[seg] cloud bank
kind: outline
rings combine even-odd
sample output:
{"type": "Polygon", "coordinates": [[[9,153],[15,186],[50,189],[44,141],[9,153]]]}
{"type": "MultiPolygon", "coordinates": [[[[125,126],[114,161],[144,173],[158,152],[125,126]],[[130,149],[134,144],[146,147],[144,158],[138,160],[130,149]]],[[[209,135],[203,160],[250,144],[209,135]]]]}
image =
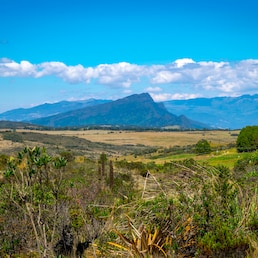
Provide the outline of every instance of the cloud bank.
{"type": "Polygon", "coordinates": [[[88,85],[100,84],[109,87],[127,90],[133,85],[145,85],[144,89],[152,94],[153,99],[163,101],[169,99],[184,99],[205,96],[205,92],[213,92],[218,96],[233,96],[256,93],[258,89],[258,60],[250,59],[237,62],[218,62],[208,61],[196,62],[189,58],[183,58],[167,64],[142,65],[132,64],[125,62],[110,64],[103,64],[93,67],[85,67],[79,64],[75,66],[69,66],[61,62],[45,62],[38,64],[33,64],[25,60],[18,63],[12,60],[3,57],[0,61],[0,77],[16,77],[41,78],[47,76],[52,76],[57,77],[68,83],[73,84],[84,83],[88,85]]]}

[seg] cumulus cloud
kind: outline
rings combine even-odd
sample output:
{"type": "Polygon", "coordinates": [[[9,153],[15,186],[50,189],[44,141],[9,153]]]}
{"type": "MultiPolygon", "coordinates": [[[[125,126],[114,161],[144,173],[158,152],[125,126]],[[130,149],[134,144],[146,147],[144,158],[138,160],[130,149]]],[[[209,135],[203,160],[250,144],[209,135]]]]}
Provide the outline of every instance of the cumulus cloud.
{"type": "Polygon", "coordinates": [[[0,76],[5,77],[12,77],[16,76],[25,77],[34,77],[36,74],[37,73],[36,68],[34,65],[27,61],[22,61],[19,63],[17,63],[13,61],[6,58],[2,58],[1,60],[0,58],[0,76]]]}
{"type": "Polygon", "coordinates": [[[182,86],[186,85],[191,87],[196,90],[215,91],[219,92],[222,95],[240,95],[245,93],[257,91],[258,89],[258,60],[244,60],[237,63],[221,62],[190,62],[183,61],[179,66],[175,62],[159,68],[151,79],[151,83],[156,84],[173,84],[182,86]]]}
{"type": "Polygon", "coordinates": [[[137,82],[141,79],[140,78],[143,74],[143,72],[140,66],[124,62],[113,64],[108,64],[98,65],[95,69],[98,81],[99,83],[114,86],[121,86],[125,88],[126,88],[130,87],[132,83],[137,82]]]}
{"type": "Polygon", "coordinates": [[[206,92],[213,92],[219,95],[239,95],[258,91],[258,60],[250,59],[232,63],[228,62],[218,62],[208,61],[196,62],[189,58],[179,59],[167,64],[140,65],[123,62],[111,64],[100,64],[94,67],[85,67],[79,64],[74,66],[69,66],[61,62],[45,62],[38,64],[33,64],[28,61],[24,60],[20,62],[16,62],[7,58],[2,58],[0,61],[0,77],[25,77],[40,78],[46,76],[54,76],[72,84],[80,83],[91,84],[95,83],[115,88],[121,88],[129,92],[132,85],[138,85],[150,93],[157,93],[153,95],[155,99],[174,98],[172,99],[189,98],[196,95],[189,94],[189,92],[199,92],[199,94],[206,92]],[[177,92],[177,95],[169,93],[161,93],[165,87],[173,92],[177,92]],[[147,90],[146,85],[151,85],[147,90]],[[176,90],[180,87],[180,91],[176,90]]]}
{"type": "Polygon", "coordinates": [[[174,62],[177,67],[180,68],[181,68],[188,64],[192,64],[196,62],[189,58],[181,58],[183,59],[178,59],[174,62]]]}

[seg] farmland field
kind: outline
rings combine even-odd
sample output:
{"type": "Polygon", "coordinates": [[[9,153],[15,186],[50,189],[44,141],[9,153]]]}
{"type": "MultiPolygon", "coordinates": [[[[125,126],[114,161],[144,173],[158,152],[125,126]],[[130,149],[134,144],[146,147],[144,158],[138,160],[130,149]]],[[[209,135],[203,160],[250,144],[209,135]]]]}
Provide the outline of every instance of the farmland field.
{"type": "MultiPolygon", "coordinates": [[[[167,132],[145,131],[142,132],[128,131],[96,130],[89,130],[79,131],[65,130],[63,131],[30,131],[33,132],[55,135],[69,136],[73,136],[81,138],[86,139],[93,142],[98,142],[116,145],[140,145],[162,147],[166,148],[176,146],[183,146],[196,144],[200,139],[205,139],[210,142],[211,146],[222,146],[235,143],[238,135],[239,131],[193,131],[167,132]]],[[[16,130],[24,133],[24,131],[28,132],[28,130],[16,130]]]]}
{"type": "Polygon", "coordinates": [[[224,131],[220,130],[208,131],[178,131],[168,132],[148,131],[136,132],[138,131],[96,130],[46,130],[42,131],[38,130],[33,130],[17,129],[16,132],[22,140],[20,142],[5,140],[0,138],[0,152],[12,154],[16,152],[24,146],[44,146],[50,151],[70,150],[76,155],[83,155],[90,158],[98,158],[100,153],[105,152],[110,158],[121,159],[126,159],[129,161],[138,161],[146,163],[155,161],[158,165],[168,161],[188,159],[192,158],[199,161],[207,162],[213,166],[222,162],[232,168],[234,164],[242,155],[237,153],[235,148],[232,149],[236,142],[239,131],[224,131]],[[200,139],[206,139],[210,144],[213,150],[210,154],[198,156],[193,152],[193,147],[200,139]]]}

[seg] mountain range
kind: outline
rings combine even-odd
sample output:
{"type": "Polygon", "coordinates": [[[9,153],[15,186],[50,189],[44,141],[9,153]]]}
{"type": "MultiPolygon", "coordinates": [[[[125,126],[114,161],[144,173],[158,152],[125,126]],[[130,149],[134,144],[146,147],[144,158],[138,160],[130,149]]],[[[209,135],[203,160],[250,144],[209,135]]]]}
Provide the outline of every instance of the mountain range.
{"type": "Polygon", "coordinates": [[[83,101],[63,101],[51,104],[44,104],[29,108],[14,109],[0,114],[0,120],[11,121],[22,121],[45,126],[62,127],[96,125],[128,126],[145,127],[168,127],[182,129],[209,129],[213,128],[228,129],[240,129],[248,125],[258,125],[258,95],[245,95],[238,97],[228,97],[200,98],[184,100],[174,100],[156,103],[147,92],[141,94],[135,94],[115,101],[90,99],[83,101]]]}
{"type": "Polygon", "coordinates": [[[99,100],[83,103],[71,102],[70,106],[68,102],[61,102],[53,104],[45,104],[29,109],[19,109],[13,110],[0,114],[0,120],[7,120],[29,122],[38,125],[52,127],[72,127],[95,126],[108,126],[129,127],[152,128],[165,128],[163,127],[179,129],[199,129],[208,128],[208,125],[191,120],[183,115],[177,116],[167,111],[163,103],[155,103],[148,93],[143,93],[141,94],[136,94],[120,99],[113,101],[104,100],[98,101],[99,100]]]}
{"type": "Polygon", "coordinates": [[[209,125],[214,128],[229,129],[240,129],[248,125],[258,125],[258,94],[253,95],[244,95],[237,97],[226,97],[204,98],[199,98],[184,100],[174,100],[163,102],[165,106],[169,112],[173,112],[175,115],[184,114],[191,119],[196,120],[209,125]]]}

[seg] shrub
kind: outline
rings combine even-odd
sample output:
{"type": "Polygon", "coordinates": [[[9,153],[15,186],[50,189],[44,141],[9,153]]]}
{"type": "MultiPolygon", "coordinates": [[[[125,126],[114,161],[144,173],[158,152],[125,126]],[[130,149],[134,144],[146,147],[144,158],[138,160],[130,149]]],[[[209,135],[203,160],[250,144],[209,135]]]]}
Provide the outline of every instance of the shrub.
{"type": "Polygon", "coordinates": [[[6,166],[8,161],[8,156],[4,154],[0,154],[0,170],[5,169],[6,166]]]}
{"type": "Polygon", "coordinates": [[[236,143],[238,152],[250,152],[254,151],[258,149],[258,126],[247,126],[241,130],[236,143]]]}
{"type": "Polygon", "coordinates": [[[21,237],[17,240],[26,242],[27,248],[32,248],[36,246],[38,254],[46,257],[49,250],[51,235],[54,236],[56,225],[56,221],[61,218],[58,209],[59,199],[62,206],[64,200],[60,198],[65,193],[64,186],[63,174],[66,164],[66,160],[61,157],[53,157],[47,154],[45,148],[36,147],[32,148],[26,147],[15,156],[9,159],[7,168],[4,174],[6,183],[3,186],[4,194],[1,194],[1,202],[5,197],[5,203],[9,205],[2,218],[5,223],[1,223],[1,228],[4,238],[0,237],[0,242],[8,240],[6,235],[9,235],[10,241],[20,233],[21,237]],[[16,223],[15,230],[10,227],[6,227],[7,222],[9,222],[9,216],[14,218],[10,223],[16,223]]]}
{"type": "Polygon", "coordinates": [[[22,143],[23,141],[22,135],[18,133],[14,132],[7,132],[3,133],[3,139],[5,140],[9,140],[13,142],[18,142],[22,143]]]}
{"type": "Polygon", "coordinates": [[[72,152],[68,151],[62,151],[61,153],[60,151],[60,156],[64,158],[69,162],[73,161],[75,158],[72,152]]]}
{"type": "Polygon", "coordinates": [[[195,152],[198,154],[207,154],[211,152],[211,147],[208,141],[204,139],[200,140],[199,140],[196,145],[195,148],[195,152]]]}

